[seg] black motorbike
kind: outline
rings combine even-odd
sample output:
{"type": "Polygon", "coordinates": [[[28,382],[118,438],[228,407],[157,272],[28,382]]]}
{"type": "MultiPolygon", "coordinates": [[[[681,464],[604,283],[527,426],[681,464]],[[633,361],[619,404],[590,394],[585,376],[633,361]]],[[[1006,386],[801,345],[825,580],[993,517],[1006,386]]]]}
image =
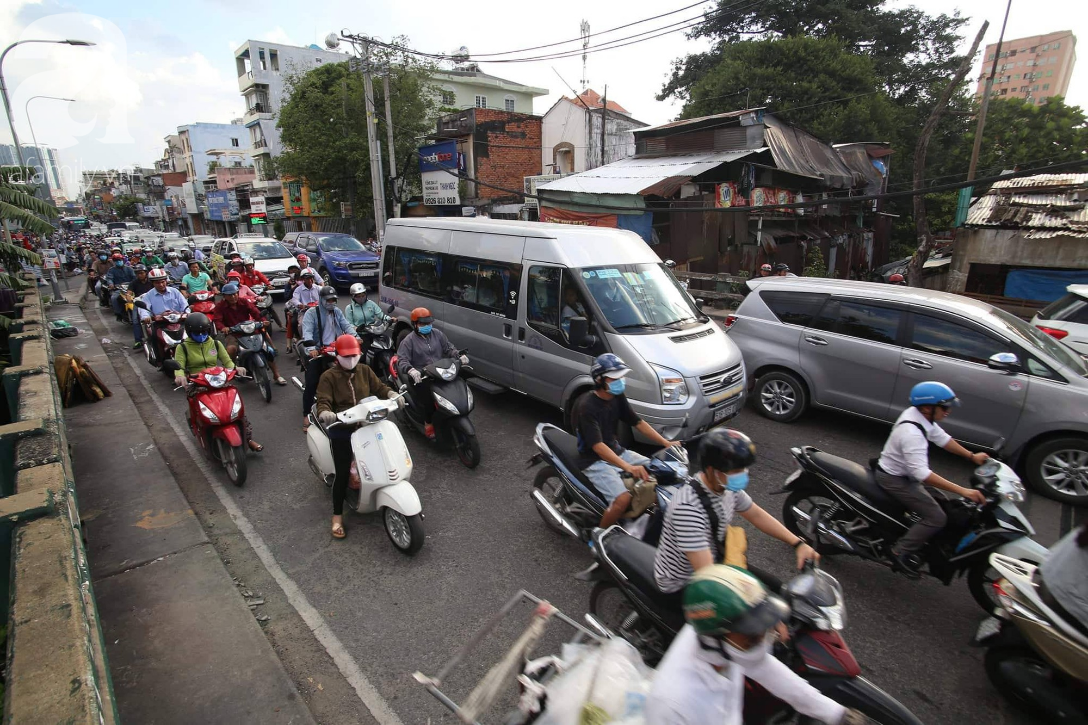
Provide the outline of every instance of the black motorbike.
{"type": "MultiPolygon", "coordinates": [[[[818,513],[820,524],[820,555],[851,554],[892,567],[891,547],[918,519],[877,485],[873,469],[807,446],[790,450],[800,467],[787,478],[781,493],[788,493],[781,517],[788,529],[800,536],[818,513]]],[[[934,495],[947,516],[946,527],[929,541],[919,554],[929,573],[947,585],[966,572],[969,590],[979,606],[992,613],[996,604],[992,584],[996,576],[988,557],[995,552],[1037,563],[1045,558],[1047,550],[1030,538],[1036,532],[1016,504],[1024,501],[1024,488],[1015,472],[995,457],[976,469],[972,477],[973,487],[984,492],[988,502],[979,506],[963,499],[934,495]]]]}
{"type": "Polygon", "coordinates": [[[360,325],[356,327],[357,334],[362,341],[362,347],[365,352],[365,362],[382,382],[387,383],[391,376],[391,362],[396,353],[396,344],[393,338],[393,321],[390,316],[396,308],[390,304],[383,318],[369,325],[360,325]]]}
{"type": "Polygon", "coordinates": [[[265,322],[249,320],[236,324],[228,330],[238,340],[237,364],[245,368],[249,373],[260,390],[262,398],[267,402],[271,402],[272,394],[272,381],[269,363],[274,356],[274,350],[264,337],[265,322]]]}
{"type": "Polygon", "coordinates": [[[251,289],[256,296],[255,305],[270,326],[273,320],[282,330],[284,326],[278,314],[273,305],[273,301],[270,293],[266,285],[254,285],[251,289]]]}
{"type": "MultiPolygon", "coordinates": [[[[609,504],[584,474],[578,464],[580,457],[575,436],[552,424],[539,423],[533,441],[540,451],[527,461],[529,469],[541,463],[548,464],[537,471],[530,496],[542,520],[552,529],[588,542],[609,504]]],[[[671,446],[655,453],[645,467],[657,481],[658,502],[645,512],[649,517],[642,539],[652,544],[656,544],[663,518],[665,507],[676,491],[676,486],[687,480],[687,451],[681,446],[671,446]]]]}
{"type": "MultiPolygon", "coordinates": [[[[435,407],[432,422],[434,426],[436,441],[441,445],[453,447],[459,460],[471,470],[480,464],[481,457],[480,449],[474,426],[469,416],[474,407],[474,396],[466,381],[473,373],[471,366],[461,364],[459,357],[467,351],[461,350],[456,357],[437,360],[420,369],[423,384],[429,388],[428,394],[435,407]]],[[[421,433],[425,432],[425,423],[422,413],[416,409],[415,399],[409,394],[405,399],[408,403],[398,411],[398,418],[421,433]]],[[[397,360],[394,356],[392,363],[391,386],[405,392],[408,388],[408,381],[402,382],[395,370],[397,360]]]]}
{"type": "MultiPolygon", "coordinates": [[[[920,725],[920,721],[909,709],[861,675],[861,669],[841,634],[845,626],[845,604],[841,587],[836,579],[809,562],[803,571],[776,592],[790,604],[789,640],[775,644],[774,655],[827,697],[844,706],[858,710],[882,725],[920,725]]],[[[591,594],[590,611],[603,625],[631,643],[651,667],[659,661],[684,623],[679,593],[665,594],[657,588],[653,573],[656,548],[615,527],[593,532],[593,549],[599,565],[596,584],[591,594]]],[[[751,679],[745,683],[744,723],[792,722],[798,714],[751,679]]]]}

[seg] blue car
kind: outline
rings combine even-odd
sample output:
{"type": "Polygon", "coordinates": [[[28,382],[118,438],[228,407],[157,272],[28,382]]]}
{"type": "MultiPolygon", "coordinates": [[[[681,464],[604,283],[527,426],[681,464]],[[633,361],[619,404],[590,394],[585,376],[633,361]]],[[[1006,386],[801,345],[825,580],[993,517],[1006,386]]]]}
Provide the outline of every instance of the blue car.
{"type": "Polygon", "coordinates": [[[303,232],[298,235],[295,241],[294,254],[305,253],[310,257],[310,264],[320,276],[324,284],[339,288],[347,287],[354,283],[362,283],[370,287],[376,287],[378,283],[380,260],[378,255],[370,251],[359,241],[349,234],[325,232],[303,232]]]}

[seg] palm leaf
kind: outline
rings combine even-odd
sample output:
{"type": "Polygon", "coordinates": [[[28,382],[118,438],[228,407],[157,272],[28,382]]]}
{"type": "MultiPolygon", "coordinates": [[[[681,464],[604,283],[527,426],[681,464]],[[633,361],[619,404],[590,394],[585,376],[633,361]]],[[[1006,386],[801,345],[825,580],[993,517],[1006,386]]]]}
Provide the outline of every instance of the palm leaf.
{"type": "Polygon", "coordinates": [[[27,288],[29,285],[26,281],[19,278],[18,276],[9,274],[5,272],[0,272],[0,286],[18,290],[27,288]]]}
{"type": "Polygon", "coordinates": [[[21,260],[31,265],[40,265],[42,261],[39,255],[15,244],[0,240],[0,259],[8,260],[12,262],[21,260]]]}
{"type": "Polygon", "coordinates": [[[33,211],[8,203],[4,201],[0,201],[0,218],[16,221],[25,229],[35,234],[44,235],[50,234],[54,232],[55,228],[35,215],[33,211]]]}
{"type": "Polygon", "coordinates": [[[55,206],[34,196],[33,192],[28,193],[17,185],[0,183],[0,201],[2,201],[39,214],[55,218],[59,213],[55,206]]]}

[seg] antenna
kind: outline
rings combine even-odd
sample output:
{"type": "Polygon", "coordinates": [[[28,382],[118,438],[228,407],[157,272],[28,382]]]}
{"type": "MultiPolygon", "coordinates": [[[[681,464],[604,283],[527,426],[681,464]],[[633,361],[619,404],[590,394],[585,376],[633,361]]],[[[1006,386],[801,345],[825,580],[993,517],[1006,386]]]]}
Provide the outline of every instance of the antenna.
{"type": "Polygon", "coordinates": [[[582,56],[583,64],[583,70],[581,82],[584,91],[590,86],[587,75],[587,51],[589,43],[590,33],[590,26],[588,20],[582,19],[580,26],[580,33],[582,38],[583,52],[582,56]]]}

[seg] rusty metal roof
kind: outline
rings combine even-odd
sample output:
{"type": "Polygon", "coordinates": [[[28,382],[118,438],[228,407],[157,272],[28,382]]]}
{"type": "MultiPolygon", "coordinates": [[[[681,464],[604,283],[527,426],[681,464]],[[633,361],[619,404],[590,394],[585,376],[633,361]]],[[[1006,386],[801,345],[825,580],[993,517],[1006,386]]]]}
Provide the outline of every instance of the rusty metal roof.
{"type": "Polygon", "coordinates": [[[1011,228],[1024,230],[1024,238],[1048,238],[1058,236],[1088,237],[1088,173],[1074,174],[1045,174],[999,181],[994,184],[988,192],[973,203],[968,213],[966,221],[967,226],[1011,228]]]}
{"type": "Polygon", "coordinates": [[[668,196],[690,179],[718,166],[766,150],[761,148],[735,151],[708,152],[644,158],[630,157],[593,169],[561,178],[538,186],[538,191],[557,191],[600,194],[634,194],[668,196]]]}

